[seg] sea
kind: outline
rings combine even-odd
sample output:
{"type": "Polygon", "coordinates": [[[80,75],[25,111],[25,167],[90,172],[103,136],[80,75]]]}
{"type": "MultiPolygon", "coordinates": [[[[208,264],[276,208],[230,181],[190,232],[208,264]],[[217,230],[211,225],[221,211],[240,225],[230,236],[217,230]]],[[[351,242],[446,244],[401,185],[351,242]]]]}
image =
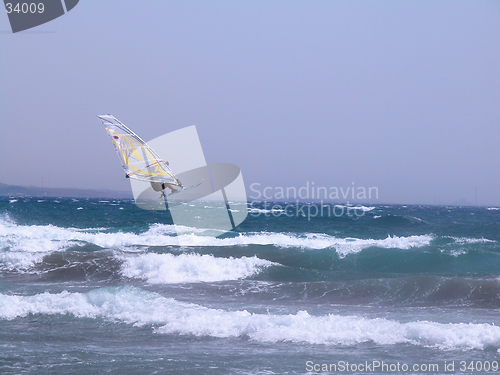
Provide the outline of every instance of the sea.
{"type": "Polygon", "coordinates": [[[500,207],[397,205],[357,205],[297,202],[249,202],[247,219],[234,230],[219,237],[201,236],[191,227],[178,234],[167,211],[140,210],[132,200],[31,197],[0,197],[0,374],[336,374],[487,374],[500,373],[500,207]]]}

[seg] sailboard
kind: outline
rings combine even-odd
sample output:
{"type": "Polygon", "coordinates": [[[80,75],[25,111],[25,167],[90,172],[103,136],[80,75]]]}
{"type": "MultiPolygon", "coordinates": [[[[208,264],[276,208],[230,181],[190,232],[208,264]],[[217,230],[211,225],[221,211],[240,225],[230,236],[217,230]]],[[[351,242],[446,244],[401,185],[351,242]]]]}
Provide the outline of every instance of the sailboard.
{"type": "Polygon", "coordinates": [[[104,126],[112,142],[119,157],[127,178],[150,182],[153,190],[161,192],[163,198],[165,195],[164,191],[167,187],[174,193],[181,191],[185,189],[181,182],[174,173],[170,167],[168,161],[162,159],[148,144],[129,128],[113,116],[109,115],[97,115],[104,126]]]}
{"type": "Polygon", "coordinates": [[[168,194],[168,196],[185,191],[190,190],[197,187],[202,184],[204,180],[202,178],[202,180],[195,184],[190,186],[185,186],[178,190],[172,191],[172,192],[168,194]]]}

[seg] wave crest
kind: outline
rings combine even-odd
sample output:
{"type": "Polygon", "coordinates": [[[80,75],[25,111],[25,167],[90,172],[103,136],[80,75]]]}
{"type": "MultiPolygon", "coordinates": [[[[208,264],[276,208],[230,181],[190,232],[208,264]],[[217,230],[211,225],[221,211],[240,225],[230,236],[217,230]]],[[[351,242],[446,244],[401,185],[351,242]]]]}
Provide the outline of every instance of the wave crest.
{"type": "Polygon", "coordinates": [[[126,256],[122,265],[122,274],[126,277],[144,279],[149,283],[154,284],[179,283],[190,282],[210,282],[241,279],[254,275],[264,268],[274,264],[269,261],[260,259],[256,257],[226,258],[217,258],[211,255],[187,254],[176,255],[168,254],[158,254],[150,253],[133,256],[126,256]]]}
{"type": "Polygon", "coordinates": [[[13,319],[31,314],[70,314],[78,318],[98,318],[142,326],[151,326],[158,333],[217,337],[221,338],[236,337],[246,337],[261,342],[274,342],[285,341],[332,345],[350,345],[367,342],[371,342],[381,345],[409,344],[446,350],[455,349],[464,350],[494,348],[500,348],[500,327],[492,324],[463,323],[447,324],[425,321],[419,321],[403,323],[382,318],[373,319],[356,316],[343,316],[331,314],[322,316],[313,316],[305,311],[300,311],[295,314],[262,314],[252,313],[245,310],[231,311],[210,308],[190,303],[185,303],[150,292],[131,287],[97,289],[87,293],[76,293],[64,292],[57,294],[44,293],[31,296],[21,296],[0,294],[0,319],[13,319]]]}

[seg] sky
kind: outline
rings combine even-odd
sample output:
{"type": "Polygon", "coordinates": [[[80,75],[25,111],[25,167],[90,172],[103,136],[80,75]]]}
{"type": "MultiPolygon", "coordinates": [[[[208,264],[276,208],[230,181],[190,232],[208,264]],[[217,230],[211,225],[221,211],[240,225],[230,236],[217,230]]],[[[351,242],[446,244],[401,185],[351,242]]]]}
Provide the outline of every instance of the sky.
{"type": "Polygon", "coordinates": [[[6,13],[0,19],[0,182],[7,184],[121,190],[130,189],[110,141],[96,115],[111,113],[146,140],[195,124],[208,162],[231,162],[241,168],[249,197],[257,190],[308,186],[325,187],[377,187],[378,195],[372,203],[429,204],[477,203],[481,205],[500,205],[500,1],[366,1],[304,0],[196,1],[83,0],[66,15],[32,29],[12,34],[6,13]]]}

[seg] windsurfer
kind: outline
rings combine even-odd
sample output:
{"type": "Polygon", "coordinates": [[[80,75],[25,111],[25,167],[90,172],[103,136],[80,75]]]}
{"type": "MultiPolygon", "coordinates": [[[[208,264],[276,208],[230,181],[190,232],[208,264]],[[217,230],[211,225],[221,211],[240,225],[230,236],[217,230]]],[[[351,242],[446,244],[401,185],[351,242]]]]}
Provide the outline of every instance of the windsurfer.
{"type": "Polygon", "coordinates": [[[164,190],[165,188],[169,188],[171,191],[171,193],[177,192],[177,190],[173,188],[173,186],[171,184],[167,183],[162,183],[162,189],[164,190]]]}

